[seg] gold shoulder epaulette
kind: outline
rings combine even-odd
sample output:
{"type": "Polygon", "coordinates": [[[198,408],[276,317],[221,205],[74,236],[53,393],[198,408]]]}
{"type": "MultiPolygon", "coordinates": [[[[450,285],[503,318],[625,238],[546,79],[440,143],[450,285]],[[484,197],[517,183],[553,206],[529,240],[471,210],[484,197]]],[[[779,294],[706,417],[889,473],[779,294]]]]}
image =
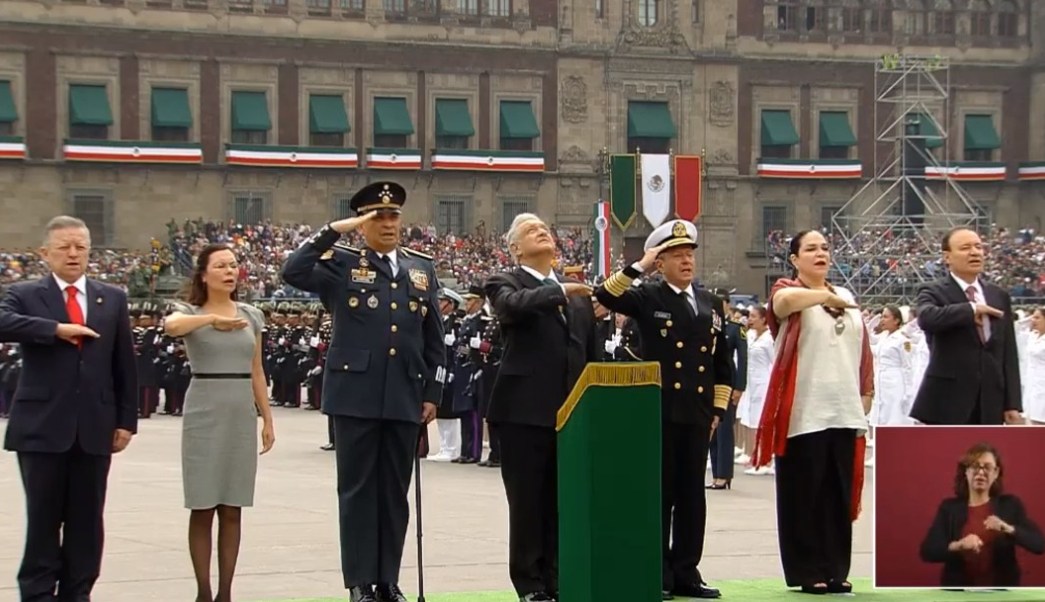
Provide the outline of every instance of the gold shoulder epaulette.
{"type": "Polygon", "coordinates": [[[400,248],[408,255],[414,256],[431,261],[435,261],[434,260],[433,256],[424,253],[416,250],[412,248],[404,246],[400,248]]]}

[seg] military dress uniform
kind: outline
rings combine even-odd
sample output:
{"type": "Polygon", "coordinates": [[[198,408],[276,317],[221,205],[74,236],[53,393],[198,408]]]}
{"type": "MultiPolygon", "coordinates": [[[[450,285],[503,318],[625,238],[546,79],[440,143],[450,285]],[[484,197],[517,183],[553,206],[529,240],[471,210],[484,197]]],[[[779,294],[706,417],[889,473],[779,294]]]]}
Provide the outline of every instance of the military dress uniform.
{"type": "Polygon", "coordinates": [[[478,407],[480,416],[485,423],[489,442],[489,453],[486,460],[479,461],[478,465],[482,467],[500,468],[500,439],[495,425],[489,423],[488,416],[493,388],[501,363],[503,349],[500,325],[487,302],[482,309],[484,327],[480,339],[481,374],[479,378],[480,390],[478,407]]]}
{"type": "MultiPolygon", "coordinates": [[[[725,319],[721,300],[708,291],[690,285],[685,289],[678,289],[666,281],[631,284],[641,273],[641,268],[635,263],[612,276],[595,291],[598,301],[612,311],[623,313],[634,318],[641,340],[641,355],[645,360],[660,362],[663,382],[662,395],[662,504],[663,588],[677,595],[707,598],[719,597],[718,590],[706,587],[697,566],[702,556],[706,522],[706,501],[703,484],[713,420],[725,414],[732,386],[732,369],[725,338],[725,319]]],[[[697,233],[694,224],[674,219],[655,229],[645,242],[645,250],[661,245],[697,247],[697,233]]]]}
{"type": "MultiPolygon", "coordinates": [[[[734,428],[738,403],[733,403],[732,398],[711,440],[710,457],[713,478],[725,480],[725,484],[709,484],[708,489],[717,489],[730,488],[734,473],[735,457],[734,453],[735,439],[734,428]]],[[[733,369],[732,391],[741,393],[746,390],[748,349],[747,330],[743,325],[727,317],[725,324],[726,346],[733,369]]],[[[727,304],[731,292],[725,289],[715,289],[715,294],[727,304]]]]}
{"type": "MultiPolygon", "coordinates": [[[[482,343],[481,334],[488,319],[481,307],[476,311],[465,316],[462,320],[455,347],[456,365],[456,372],[454,392],[454,404],[460,415],[461,455],[453,462],[467,464],[477,463],[481,460],[483,435],[482,422],[479,413],[479,400],[482,393],[482,343]]],[[[481,287],[473,285],[462,297],[466,302],[486,297],[481,287]]]]}
{"type": "MultiPolygon", "coordinates": [[[[408,491],[418,442],[423,401],[438,405],[442,390],[434,375],[445,364],[445,351],[437,298],[439,286],[431,258],[401,246],[386,255],[365,247],[357,249],[334,245],[341,235],[326,225],[289,256],[281,274],[287,284],[319,295],[332,314],[333,332],[325,368],[321,409],[334,417],[343,581],[353,601],[403,600],[397,586],[409,515],[408,491]],[[370,591],[377,584],[377,599],[370,591]]],[[[406,198],[405,189],[393,183],[377,182],[354,194],[349,204],[359,214],[375,211],[399,211],[406,198]]]]}
{"type": "Polygon", "coordinates": [[[463,299],[454,291],[442,287],[439,293],[441,309],[443,300],[451,304],[442,316],[446,362],[436,379],[443,385],[442,398],[437,414],[437,424],[440,440],[439,452],[427,459],[435,461],[451,461],[460,457],[461,427],[457,410],[454,405],[454,393],[456,386],[458,359],[455,351],[461,320],[457,314],[463,299]]]}

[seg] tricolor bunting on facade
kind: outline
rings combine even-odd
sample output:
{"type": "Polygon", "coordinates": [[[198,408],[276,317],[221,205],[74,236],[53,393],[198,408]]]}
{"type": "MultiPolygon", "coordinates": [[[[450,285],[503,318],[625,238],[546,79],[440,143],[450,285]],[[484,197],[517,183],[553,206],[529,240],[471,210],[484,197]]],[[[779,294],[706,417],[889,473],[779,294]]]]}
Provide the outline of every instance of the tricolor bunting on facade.
{"type": "Polygon", "coordinates": [[[593,273],[601,279],[607,278],[611,274],[610,227],[610,210],[609,203],[601,200],[594,204],[593,259],[593,273]]]}
{"type": "Polygon", "coordinates": [[[670,216],[671,187],[670,158],[669,154],[641,154],[642,213],[651,226],[655,228],[664,222],[670,216]]]}
{"type": "Polygon", "coordinates": [[[637,160],[635,155],[631,154],[611,155],[610,162],[610,198],[611,212],[613,219],[622,230],[630,226],[636,214],[636,176],[637,160]]]}
{"type": "Polygon", "coordinates": [[[702,169],[702,156],[689,156],[675,155],[674,160],[674,185],[675,215],[680,219],[693,222],[700,216],[703,184],[702,169]]]}

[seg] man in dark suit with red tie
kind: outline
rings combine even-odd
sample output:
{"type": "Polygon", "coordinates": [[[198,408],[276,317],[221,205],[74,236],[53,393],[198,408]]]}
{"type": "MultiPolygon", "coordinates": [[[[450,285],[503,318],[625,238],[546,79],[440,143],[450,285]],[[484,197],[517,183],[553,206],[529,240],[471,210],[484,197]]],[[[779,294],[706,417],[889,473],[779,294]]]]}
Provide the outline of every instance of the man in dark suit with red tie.
{"type": "Polygon", "coordinates": [[[4,447],[17,453],[27,504],[26,542],[18,579],[22,602],[87,602],[100,571],[103,543],[103,513],[111,455],[125,449],[136,429],[138,392],[136,369],[126,294],[120,289],[85,277],[90,249],[90,233],[82,220],[61,215],[48,223],[41,253],[52,271],[41,279],[13,284],[0,301],[0,342],[19,342],[24,357],[23,368],[13,400],[4,447]]]}
{"type": "Polygon", "coordinates": [[[580,282],[565,280],[553,272],[556,244],[548,226],[535,215],[526,213],[515,217],[508,234],[509,251],[518,264],[517,269],[489,276],[483,288],[500,323],[503,337],[503,358],[493,386],[488,419],[500,438],[501,470],[509,508],[509,574],[521,602],[558,602],[558,581],[557,414],[589,360],[594,362],[602,350],[595,336],[595,318],[590,287],[580,282]]]}
{"type": "Polygon", "coordinates": [[[918,325],[926,334],[930,352],[930,360],[910,414],[912,418],[926,424],[966,425],[971,424],[1022,424],[1021,385],[1011,299],[1006,291],[981,279],[985,253],[979,234],[961,226],[948,232],[942,240],[943,257],[951,273],[947,277],[922,287],[917,297],[918,325]]]}

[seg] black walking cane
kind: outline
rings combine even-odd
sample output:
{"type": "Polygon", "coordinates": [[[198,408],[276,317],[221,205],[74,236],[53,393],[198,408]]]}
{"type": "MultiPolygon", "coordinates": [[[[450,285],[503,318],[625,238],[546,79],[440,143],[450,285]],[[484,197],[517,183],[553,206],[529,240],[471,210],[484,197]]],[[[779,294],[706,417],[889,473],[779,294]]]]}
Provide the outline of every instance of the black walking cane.
{"type": "Polygon", "coordinates": [[[428,451],[427,440],[427,425],[422,423],[417,449],[415,455],[415,497],[416,523],[417,551],[418,579],[418,602],[425,602],[424,590],[422,532],[422,515],[421,476],[421,462],[422,448],[426,456],[428,451]]]}

